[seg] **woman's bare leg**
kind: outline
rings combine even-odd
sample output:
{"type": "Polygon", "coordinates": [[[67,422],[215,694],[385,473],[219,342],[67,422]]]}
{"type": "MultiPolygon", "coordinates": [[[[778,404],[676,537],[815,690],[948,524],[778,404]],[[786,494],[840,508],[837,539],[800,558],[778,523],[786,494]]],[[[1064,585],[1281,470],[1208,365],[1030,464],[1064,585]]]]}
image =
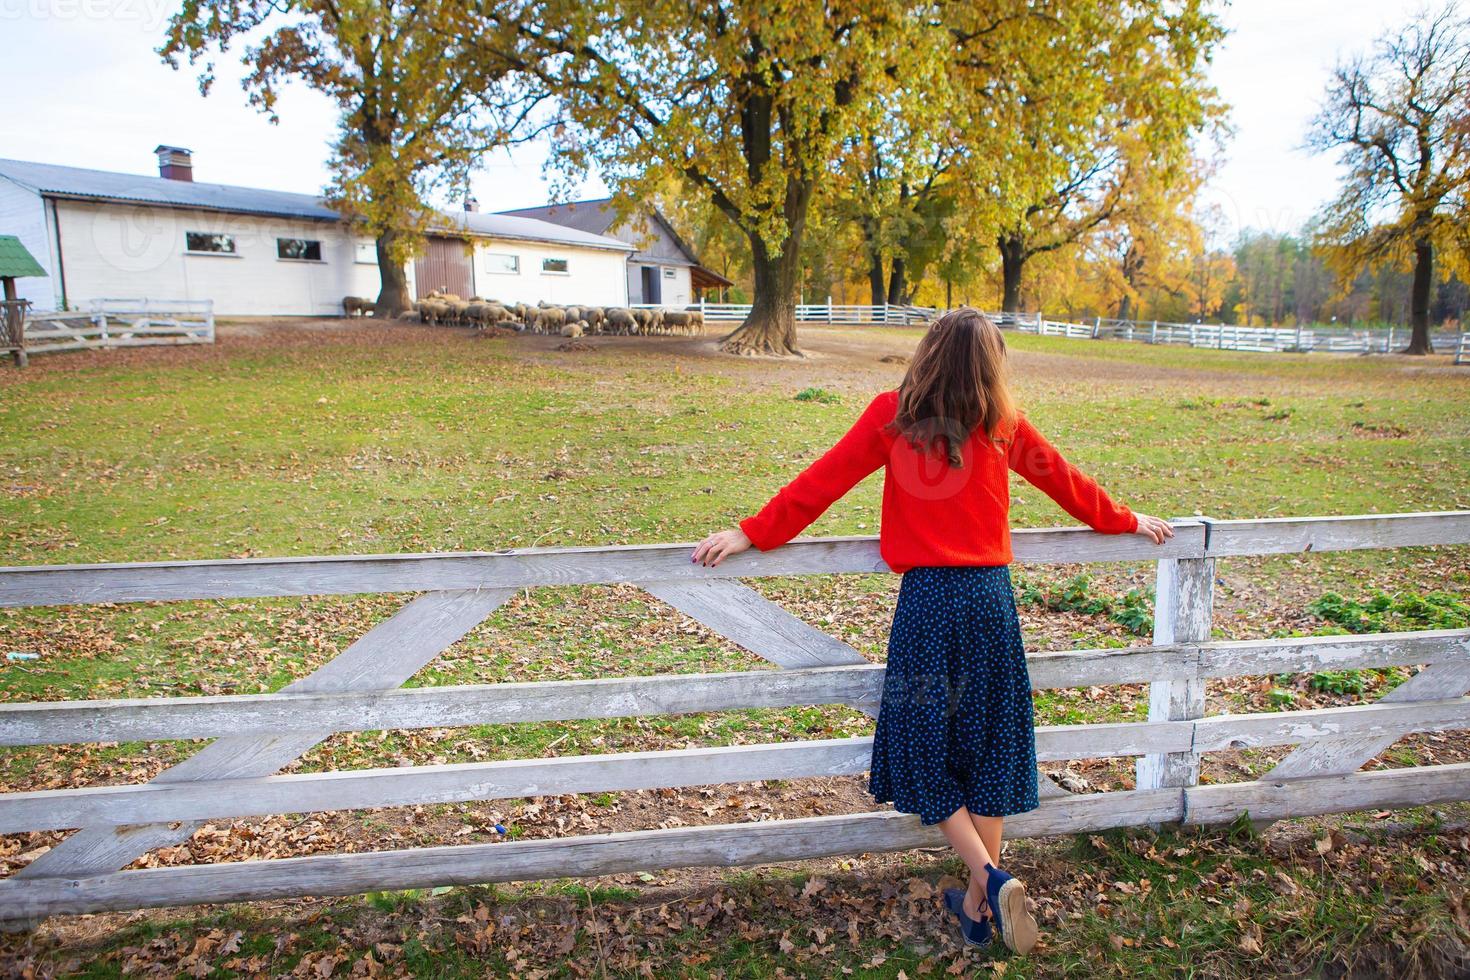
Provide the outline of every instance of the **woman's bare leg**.
{"type": "Polygon", "coordinates": [[[994,865],[991,854],[977,827],[976,820],[993,818],[973,818],[964,806],[938,824],[950,844],[972,873],[964,902],[964,912],[973,919],[980,918],[985,899],[986,865],[994,865]]]}
{"type": "Polygon", "coordinates": [[[992,856],[992,864],[998,867],[1002,849],[1003,817],[984,816],[972,813],[970,817],[985,846],[987,851],[992,856]]]}
{"type": "MultiPolygon", "coordinates": [[[[991,858],[991,865],[997,866],[1001,855],[1002,843],[1003,817],[986,816],[970,813],[971,820],[984,845],[986,852],[991,858]]],[[[986,904],[986,898],[983,881],[972,876],[970,888],[971,895],[967,896],[972,904],[982,907],[986,904]]]]}

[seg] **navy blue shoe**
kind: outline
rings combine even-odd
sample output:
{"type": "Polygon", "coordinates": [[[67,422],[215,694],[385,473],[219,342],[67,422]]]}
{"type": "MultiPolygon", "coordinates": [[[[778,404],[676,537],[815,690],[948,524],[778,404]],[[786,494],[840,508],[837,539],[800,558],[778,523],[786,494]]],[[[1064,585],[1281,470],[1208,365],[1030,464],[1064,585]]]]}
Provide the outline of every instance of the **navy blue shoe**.
{"type": "Polygon", "coordinates": [[[963,941],[970,947],[986,947],[992,943],[992,929],[988,918],[977,920],[970,918],[963,909],[963,901],[967,890],[959,888],[951,888],[944,891],[943,895],[946,908],[956,917],[963,941]]]}
{"type": "Polygon", "coordinates": [[[1038,937],[1038,926],[1034,917],[1027,908],[1024,885],[1003,870],[987,865],[987,900],[1003,943],[1014,952],[1022,954],[1028,953],[1034,946],[1038,937]]]}

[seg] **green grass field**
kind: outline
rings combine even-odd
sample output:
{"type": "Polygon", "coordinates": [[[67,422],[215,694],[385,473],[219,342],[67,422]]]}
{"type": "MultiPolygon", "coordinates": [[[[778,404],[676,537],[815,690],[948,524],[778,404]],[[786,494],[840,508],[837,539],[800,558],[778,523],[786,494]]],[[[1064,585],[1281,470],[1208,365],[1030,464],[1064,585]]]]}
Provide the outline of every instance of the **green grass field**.
{"type": "MultiPolygon", "coordinates": [[[[690,364],[673,351],[648,355],[625,344],[589,353],[524,357],[516,342],[390,344],[316,336],[317,344],[250,348],[172,363],[100,352],[83,368],[49,372],[43,358],[26,378],[7,378],[0,420],[10,437],[0,449],[8,484],[3,512],[5,555],[14,562],[129,560],[653,541],[689,538],[745,513],[843,431],[871,394],[898,382],[901,366],[854,363],[848,346],[807,366],[690,364]],[[834,391],[833,401],[792,399],[810,385],[834,391]]],[[[1076,340],[1015,336],[1019,392],[1038,425],[1121,497],[1158,512],[1233,517],[1444,508],[1466,500],[1466,372],[1365,358],[1235,354],[1096,342],[1078,359],[1076,340]]],[[[812,532],[854,532],[877,519],[870,494],[837,506],[812,532]]],[[[1033,492],[1016,510],[1019,525],[1053,524],[1060,513],[1033,492]]],[[[916,332],[873,329],[871,343],[906,348],[916,332]]]]}
{"type": "MultiPolygon", "coordinates": [[[[591,338],[595,351],[557,352],[554,338],[477,339],[449,329],[291,324],[226,325],[215,348],[52,355],[0,380],[0,565],[692,541],[745,515],[837,438],[874,393],[897,384],[916,329],[806,330],[811,357],[791,363],[714,356],[699,339],[591,338]]],[[[1034,880],[1047,941],[1030,960],[958,953],[924,889],[959,867],[927,853],[738,872],[695,872],[201,911],[59,920],[28,936],[0,940],[0,961],[104,977],[140,969],[192,975],[368,971],[437,976],[635,974],[718,976],[908,976],[1002,970],[1012,975],[1238,975],[1389,970],[1434,976],[1470,949],[1464,807],[1280,824],[1269,833],[1127,834],[1017,844],[1011,861],[1034,880]]],[[[1065,453],[1131,507],[1163,516],[1256,517],[1470,508],[1470,370],[1435,359],[1239,354],[1012,335],[1015,384],[1024,410],[1065,453]]],[[[0,661],[0,698],[10,701],[271,691],[316,667],[403,603],[403,595],[0,610],[0,652],[39,652],[39,661],[0,661]]],[[[860,780],[816,780],[660,794],[623,794],[236,821],[147,859],[159,864],[496,839],[496,822],[516,838],[866,809],[860,780]]],[[[761,661],[626,587],[526,590],[411,682],[442,684],[759,668],[761,661]]],[[[1463,547],[1222,561],[1216,601],[1216,635],[1237,638],[1342,631],[1351,603],[1378,603],[1375,629],[1470,625],[1470,556],[1463,547]]],[[[332,737],[301,761],[299,771],[863,735],[871,720],[841,706],[332,737]]],[[[1028,642],[1035,650],[1146,642],[1152,566],[1136,564],[1016,569],[1028,642]]],[[[10,791],[147,779],[199,745],[158,743],[0,750],[0,773],[10,791]]],[[[792,611],[881,660],[895,576],[846,576],[753,583],[792,611]]],[[[1211,685],[1211,710],[1269,710],[1376,699],[1407,674],[1387,669],[1339,677],[1243,678],[1211,685]]],[[[1038,693],[1039,724],[1143,718],[1142,688],[1038,693]]],[[[878,476],[835,505],[808,534],[877,533],[878,476]]],[[[1374,765],[1470,759],[1460,736],[1404,739],[1374,765]]],[[[1280,753],[1259,750],[1209,759],[1205,778],[1224,782],[1264,771],[1280,753]]],[[[1035,528],[1071,522],[1036,490],[1017,482],[1014,523],[1035,528]]],[[[60,834],[0,835],[0,862],[13,872],[60,834]]],[[[1131,786],[1127,759],[1074,765],[1097,789],[1131,786]]]]}

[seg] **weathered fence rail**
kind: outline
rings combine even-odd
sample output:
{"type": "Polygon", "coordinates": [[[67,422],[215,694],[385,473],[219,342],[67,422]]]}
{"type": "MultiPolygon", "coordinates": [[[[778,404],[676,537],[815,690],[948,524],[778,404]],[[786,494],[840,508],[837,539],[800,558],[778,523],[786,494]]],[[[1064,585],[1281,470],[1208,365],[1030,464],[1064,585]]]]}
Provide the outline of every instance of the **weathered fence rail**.
{"type": "Polygon", "coordinates": [[[25,325],[25,345],[27,354],[33,354],[81,349],[100,349],[137,346],[214,343],[215,325],[212,301],[159,300],[155,299],[97,299],[90,304],[88,311],[63,311],[28,314],[25,325]]]}
{"type": "MultiPolygon", "coordinates": [[[[13,926],[54,914],[618,872],[695,865],[738,865],[907,848],[938,841],[937,831],[893,811],[564,838],[120,871],[144,852],[186,840],[205,819],[851,774],[867,769],[870,737],[283,775],[279,771],[333,732],[562,720],[841,703],[875,713],[885,672],[846,643],[807,624],[739,581],[743,577],[885,571],[872,537],[802,540],[770,553],[747,553],[713,570],[690,564],[686,545],[468,553],[0,568],[0,607],[379,592],[423,592],[314,673],[273,694],[0,704],[0,746],[212,738],[211,745],[146,784],[0,793],[0,833],[81,828],[0,885],[0,919],[13,926]],[[519,588],[628,582],[785,670],[406,688],[403,682],[473,628],[519,588]]],[[[1035,689],[1146,682],[1151,704],[1145,721],[1039,727],[1038,760],[1137,757],[1137,789],[1073,796],[1045,780],[1042,807],[1007,821],[1013,835],[1037,835],[1170,822],[1214,824],[1248,813],[1254,820],[1470,798],[1470,763],[1358,772],[1360,767],[1406,733],[1470,729],[1470,629],[1218,642],[1209,636],[1215,560],[1232,556],[1470,543],[1470,512],[1239,521],[1183,520],[1166,546],[1068,528],[1016,532],[1013,549],[1019,562],[1158,561],[1155,641],[1147,647],[1033,653],[1027,660],[1035,689]],[[1208,678],[1384,666],[1419,666],[1419,671],[1378,702],[1320,709],[1206,716],[1203,687],[1208,678]],[[1231,748],[1297,745],[1269,774],[1250,782],[1199,785],[1199,754],[1231,748]]]]}

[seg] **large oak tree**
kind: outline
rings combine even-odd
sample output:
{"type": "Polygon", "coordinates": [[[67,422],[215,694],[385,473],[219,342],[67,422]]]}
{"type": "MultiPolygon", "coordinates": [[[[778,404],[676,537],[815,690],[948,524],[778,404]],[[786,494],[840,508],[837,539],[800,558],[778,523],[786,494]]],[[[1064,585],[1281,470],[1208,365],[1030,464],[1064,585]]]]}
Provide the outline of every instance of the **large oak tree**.
{"type": "Polygon", "coordinates": [[[479,11],[466,22],[465,38],[478,38],[496,57],[517,63],[523,84],[558,97],[564,123],[555,141],[561,162],[574,168],[594,167],[622,194],[634,197],[676,175],[707,197],[748,241],[754,293],[750,316],[722,341],[728,352],[786,355],[798,352],[795,315],[801,280],[801,252],[812,203],[864,107],[880,93],[923,79],[942,54],[931,23],[918,7],[895,0],[719,0],[695,5],[675,0],[548,0],[528,3],[510,19],[518,34],[514,48],[500,47],[499,28],[508,24],[503,13],[479,11]]]}
{"type": "Polygon", "coordinates": [[[340,121],[331,164],[333,179],[325,194],[330,202],[375,241],[381,284],[376,315],[396,315],[410,306],[405,267],[435,214],[426,201],[435,190],[460,185],[476,157],[501,141],[517,120],[506,121],[503,107],[485,102],[486,80],[503,75],[506,66],[485,60],[482,46],[458,46],[445,28],[460,8],[454,0],[186,0],[171,20],[160,54],[176,68],[181,57],[201,66],[200,88],[207,95],[215,79],[215,57],[242,43],[243,85],[251,103],[274,117],[281,87],[297,81],[332,98],[339,107],[340,121]]]}
{"type": "Polygon", "coordinates": [[[1450,267],[1464,272],[1470,264],[1470,93],[1470,23],[1453,3],[1436,12],[1425,12],[1397,34],[1381,40],[1371,54],[1350,60],[1337,67],[1310,139],[1321,150],[1339,150],[1346,173],[1337,198],[1327,206],[1316,227],[1317,240],[1340,275],[1351,282],[1366,267],[1412,265],[1411,317],[1412,335],[1405,354],[1430,354],[1430,304],[1437,254],[1450,267]]]}
{"type": "MultiPolygon", "coordinates": [[[[947,177],[970,144],[953,126],[951,76],[948,56],[925,65],[935,74],[923,79],[906,78],[896,89],[868,101],[834,164],[834,177],[820,203],[835,219],[849,223],[858,233],[860,261],[868,279],[870,303],[875,306],[908,304],[929,267],[943,259],[946,243],[944,226],[953,213],[955,195],[947,177]]],[[[938,19],[931,25],[938,37],[943,25],[938,19]]]]}
{"type": "Polygon", "coordinates": [[[1194,142],[1220,116],[1216,96],[1204,77],[1207,62],[1224,33],[1207,0],[1146,0],[1122,5],[1111,0],[1054,0],[1036,3],[1007,1],[953,7],[947,21],[956,42],[956,126],[976,142],[955,177],[965,196],[960,212],[969,219],[968,235],[988,236],[1000,253],[1004,311],[1019,311],[1025,265],[1033,258],[1077,243],[1120,215],[1129,184],[1140,181],[1139,167],[1154,170],[1151,180],[1167,182],[1191,166],[1194,142]]]}
{"type": "Polygon", "coordinates": [[[1195,202],[1210,171],[1203,159],[1196,159],[1193,167],[1170,168],[1163,171],[1147,166],[1129,168],[1119,194],[1118,218],[1105,224],[1096,235],[1083,243],[1083,250],[1096,258],[1103,292],[1119,320],[1143,319],[1145,299],[1165,296],[1188,301],[1192,309],[1200,304],[1196,295],[1200,284],[1195,274],[1212,272],[1209,267],[1196,265],[1196,259],[1205,253],[1204,231],[1194,211],[1195,202]]]}

